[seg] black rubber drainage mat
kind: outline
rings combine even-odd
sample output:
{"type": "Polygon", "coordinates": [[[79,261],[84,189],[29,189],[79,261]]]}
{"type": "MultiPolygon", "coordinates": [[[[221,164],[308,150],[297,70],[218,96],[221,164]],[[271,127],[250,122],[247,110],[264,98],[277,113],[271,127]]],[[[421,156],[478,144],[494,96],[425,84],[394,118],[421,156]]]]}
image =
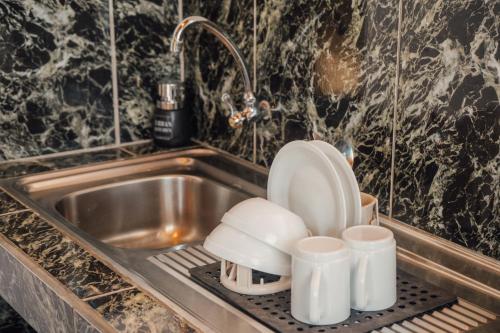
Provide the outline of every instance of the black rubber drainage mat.
{"type": "MultiPolygon", "coordinates": [[[[380,311],[364,312],[351,309],[351,316],[346,320],[335,325],[313,326],[298,321],[291,316],[290,309],[290,290],[268,295],[256,296],[239,294],[225,288],[220,282],[220,262],[215,263],[190,269],[191,279],[198,284],[276,332],[347,332],[351,333],[362,332],[369,332],[441,307],[457,302],[456,296],[400,270],[397,273],[397,280],[398,298],[396,304],[390,308],[380,311]]],[[[263,277],[265,282],[274,281],[278,278],[274,275],[253,271],[253,279],[256,284],[263,277]]]]}

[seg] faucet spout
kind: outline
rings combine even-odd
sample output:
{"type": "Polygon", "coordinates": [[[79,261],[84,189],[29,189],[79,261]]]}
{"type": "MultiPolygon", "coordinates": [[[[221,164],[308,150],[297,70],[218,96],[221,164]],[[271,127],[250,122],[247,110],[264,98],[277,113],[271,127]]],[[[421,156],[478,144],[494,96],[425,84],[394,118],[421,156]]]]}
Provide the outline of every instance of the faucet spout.
{"type": "Polygon", "coordinates": [[[241,73],[242,73],[245,90],[245,103],[251,99],[255,100],[251,83],[246,64],[241,54],[241,52],[236,45],[226,33],[219,28],[216,24],[205,18],[200,16],[189,16],[177,25],[173,34],[170,51],[174,53],[179,53],[182,47],[183,41],[183,33],[189,26],[196,25],[200,25],[220,40],[225,47],[229,50],[236,62],[241,73]]]}

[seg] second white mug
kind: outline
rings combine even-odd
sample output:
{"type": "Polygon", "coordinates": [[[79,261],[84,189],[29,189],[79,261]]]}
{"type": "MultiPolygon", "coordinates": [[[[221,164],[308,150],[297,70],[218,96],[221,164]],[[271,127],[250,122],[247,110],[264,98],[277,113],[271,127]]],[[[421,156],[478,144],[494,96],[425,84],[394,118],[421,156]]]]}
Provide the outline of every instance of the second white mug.
{"type": "Polygon", "coordinates": [[[350,306],[349,271],[350,259],[349,250],[342,240],[330,237],[317,236],[305,238],[296,243],[292,252],[292,277],[291,300],[291,313],[293,317],[302,322],[315,325],[326,325],[338,323],[348,318],[350,314],[350,306]]]}
{"type": "Polygon", "coordinates": [[[362,192],[361,195],[361,225],[379,225],[378,206],[378,200],[375,196],[362,192]]]}
{"type": "Polygon", "coordinates": [[[397,298],[396,275],[396,244],[392,232],[388,229],[383,227],[371,225],[362,225],[349,228],[343,232],[342,238],[351,251],[351,308],[361,311],[375,311],[388,308],[394,304],[397,298]]]}

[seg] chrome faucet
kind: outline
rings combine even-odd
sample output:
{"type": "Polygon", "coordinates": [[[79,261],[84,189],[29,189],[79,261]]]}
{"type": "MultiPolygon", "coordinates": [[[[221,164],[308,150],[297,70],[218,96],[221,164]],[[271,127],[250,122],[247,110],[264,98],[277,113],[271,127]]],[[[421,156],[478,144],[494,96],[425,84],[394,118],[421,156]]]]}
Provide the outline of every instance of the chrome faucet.
{"type": "MultiPolygon", "coordinates": [[[[173,34],[171,45],[171,52],[177,54],[181,51],[183,43],[183,34],[187,27],[194,25],[200,25],[220,40],[224,46],[228,49],[237,63],[240,72],[242,73],[245,91],[243,96],[244,106],[243,110],[239,112],[235,110],[230,96],[226,93],[222,96],[222,100],[230,109],[231,115],[228,121],[229,125],[233,128],[238,128],[242,127],[244,122],[253,118],[259,113],[259,109],[256,105],[256,99],[254,95],[247,67],[240,51],[230,37],[225,33],[213,22],[201,16],[191,16],[186,18],[177,25],[173,34]]],[[[265,102],[261,105],[266,106],[269,104],[265,102]]]]}

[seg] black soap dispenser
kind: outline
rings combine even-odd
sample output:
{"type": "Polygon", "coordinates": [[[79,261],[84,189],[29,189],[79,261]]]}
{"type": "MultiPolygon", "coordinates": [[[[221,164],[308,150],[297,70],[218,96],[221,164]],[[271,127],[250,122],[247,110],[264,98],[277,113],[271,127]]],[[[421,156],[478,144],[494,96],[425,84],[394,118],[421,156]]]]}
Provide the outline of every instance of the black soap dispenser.
{"type": "Polygon", "coordinates": [[[158,92],[159,98],[154,116],[153,131],[154,142],[157,146],[164,147],[177,147],[182,146],[188,143],[191,137],[190,118],[183,108],[179,100],[179,84],[176,82],[165,82],[158,85],[158,92]]]}

